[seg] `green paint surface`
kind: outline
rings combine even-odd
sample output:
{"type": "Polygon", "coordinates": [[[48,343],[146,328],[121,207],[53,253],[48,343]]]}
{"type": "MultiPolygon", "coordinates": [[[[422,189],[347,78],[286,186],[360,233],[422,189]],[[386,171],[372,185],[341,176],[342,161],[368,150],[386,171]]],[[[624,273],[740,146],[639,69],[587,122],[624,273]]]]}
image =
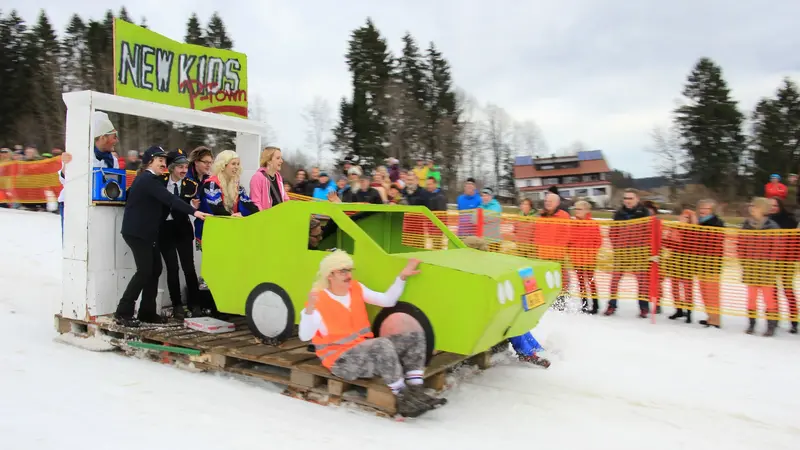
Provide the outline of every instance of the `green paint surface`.
{"type": "MultiPolygon", "coordinates": [[[[343,204],[291,201],[244,218],[208,217],[204,226],[202,267],[201,272],[213,295],[219,310],[224,313],[244,315],[247,297],[256,286],[266,282],[275,283],[288,292],[296,312],[295,323],[299,323],[299,311],[303,308],[320,263],[331,248],[346,250],[355,259],[355,278],[375,291],[386,291],[410,258],[420,259],[420,274],[409,279],[400,300],[416,305],[426,314],[434,329],[436,350],[468,355],[486,350],[502,340],[532,330],[561,290],[556,285],[548,286],[546,274],[550,272],[551,281],[560,270],[560,264],[470,249],[426,208],[412,206],[343,204]],[[447,239],[447,250],[424,250],[402,244],[404,218],[406,214],[424,215],[447,239]],[[532,268],[537,286],[544,294],[545,304],[525,312],[521,301],[525,288],[519,269],[532,268]],[[337,230],[322,240],[318,250],[308,250],[309,221],[313,214],[327,217],[338,226],[337,230]],[[498,284],[504,293],[507,280],[512,288],[514,297],[501,303],[498,294],[498,284]],[[361,212],[363,217],[349,218],[345,211],[361,212]]],[[[380,308],[369,306],[370,315],[374,318],[380,308]]]]}

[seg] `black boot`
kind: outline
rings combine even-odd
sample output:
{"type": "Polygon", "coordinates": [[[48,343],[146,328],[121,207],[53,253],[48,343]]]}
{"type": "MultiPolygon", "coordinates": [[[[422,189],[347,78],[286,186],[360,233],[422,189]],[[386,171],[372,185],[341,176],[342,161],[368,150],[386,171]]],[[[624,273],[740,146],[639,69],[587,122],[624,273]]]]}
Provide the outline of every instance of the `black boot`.
{"type": "Polygon", "coordinates": [[[581,311],[584,313],[589,313],[588,299],[584,297],[582,298],[582,302],[581,311]]]}
{"type": "Polygon", "coordinates": [[[595,315],[599,312],[599,303],[598,299],[592,299],[592,309],[590,310],[590,314],[595,315]]]}
{"type": "Polygon", "coordinates": [[[404,417],[417,417],[430,410],[434,408],[433,407],[418,399],[414,393],[405,389],[403,389],[396,395],[397,413],[404,417]]]}
{"type": "Polygon", "coordinates": [[[749,325],[746,331],[747,334],[754,334],[755,325],[756,323],[756,319],[754,318],[750,318],[749,321],[749,325]]]}
{"type": "Polygon", "coordinates": [[[684,317],[684,313],[682,309],[680,308],[678,308],[674,314],[668,317],[668,319],[673,320],[684,317]]]}
{"type": "Polygon", "coordinates": [[[797,334],[798,332],[798,322],[796,321],[791,323],[791,328],[789,332],[792,334],[797,334]]]}
{"type": "Polygon", "coordinates": [[[768,325],[767,330],[763,335],[763,336],[768,337],[774,336],[775,332],[777,328],[777,321],[775,320],[768,320],[768,325]]]}
{"type": "Polygon", "coordinates": [[[686,317],[685,322],[688,324],[692,323],[691,316],[691,311],[689,310],[687,310],[685,314],[686,317]]]}

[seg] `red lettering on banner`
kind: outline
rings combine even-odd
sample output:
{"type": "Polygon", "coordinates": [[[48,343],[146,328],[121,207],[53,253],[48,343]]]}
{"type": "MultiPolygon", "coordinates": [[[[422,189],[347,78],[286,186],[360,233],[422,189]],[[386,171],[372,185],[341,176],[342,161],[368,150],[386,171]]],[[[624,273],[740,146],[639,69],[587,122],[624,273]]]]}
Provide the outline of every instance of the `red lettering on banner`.
{"type": "MultiPolygon", "coordinates": [[[[179,86],[180,90],[186,89],[188,92],[191,109],[196,109],[196,101],[209,103],[238,102],[247,101],[247,94],[246,90],[238,90],[234,91],[226,90],[221,90],[215,93],[211,91],[219,85],[216,82],[202,83],[198,80],[189,79],[183,82],[179,86]]],[[[248,117],[246,106],[226,105],[219,105],[205,108],[201,111],[216,113],[230,112],[243,117],[248,117]]]]}

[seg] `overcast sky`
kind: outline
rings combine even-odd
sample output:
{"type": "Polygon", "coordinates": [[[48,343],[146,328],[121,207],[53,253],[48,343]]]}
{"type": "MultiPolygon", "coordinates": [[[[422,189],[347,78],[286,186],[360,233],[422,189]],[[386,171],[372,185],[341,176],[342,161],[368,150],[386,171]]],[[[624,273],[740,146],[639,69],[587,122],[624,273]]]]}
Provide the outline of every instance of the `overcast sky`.
{"type": "Polygon", "coordinates": [[[145,16],[150,29],[177,40],[183,40],[188,15],[196,11],[204,25],[214,11],[219,11],[238,50],[248,55],[249,90],[263,100],[279,146],[291,149],[305,148],[306,125],[300,114],[317,94],[328,100],[335,115],[340,97],[351,94],[350,79],[344,59],[349,33],[371,16],[395,53],[400,52],[400,37],[409,30],[423,48],[433,40],[451,64],[455,83],[483,103],[491,102],[503,108],[516,120],[533,120],[538,124],[551,151],[579,140],[591,148],[603,150],[611,166],[641,176],[653,175],[651,156],[643,150],[650,145],[653,126],[667,125],[688,73],[698,58],[706,55],[718,62],[741,107],[748,112],[760,97],[772,94],[785,75],[800,81],[800,34],[797,30],[800,0],[739,1],[713,0],[632,1],[628,0],[494,1],[461,0],[457,1],[325,1],[139,0],[135,2],[72,0],[5,0],[2,7],[4,13],[16,8],[26,21],[34,22],[41,7],[60,31],[73,13],[100,19],[108,8],[118,11],[123,4],[137,23],[145,16]]]}

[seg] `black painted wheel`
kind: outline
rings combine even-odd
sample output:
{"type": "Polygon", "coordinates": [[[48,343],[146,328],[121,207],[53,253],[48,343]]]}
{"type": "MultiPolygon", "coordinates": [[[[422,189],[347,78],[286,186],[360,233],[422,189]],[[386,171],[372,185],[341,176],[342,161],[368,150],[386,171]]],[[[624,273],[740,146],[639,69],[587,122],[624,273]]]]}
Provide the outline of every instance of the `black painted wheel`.
{"type": "Polygon", "coordinates": [[[276,345],[286,340],[291,336],[295,319],[295,311],[288,293],[278,285],[271,283],[262,283],[255,287],[248,296],[246,307],[246,317],[249,328],[253,334],[264,342],[276,345]]]}
{"type": "Polygon", "coordinates": [[[398,302],[394,307],[382,309],[375,318],[373,325],[373,333],[376,337],[409,332],[424,332],[426,349],[426,366],[430,363],[433,354],[435,342],[435,338],[432,326],[426,315],[417,307],[409,303],[403,302],[398,302]]]}

